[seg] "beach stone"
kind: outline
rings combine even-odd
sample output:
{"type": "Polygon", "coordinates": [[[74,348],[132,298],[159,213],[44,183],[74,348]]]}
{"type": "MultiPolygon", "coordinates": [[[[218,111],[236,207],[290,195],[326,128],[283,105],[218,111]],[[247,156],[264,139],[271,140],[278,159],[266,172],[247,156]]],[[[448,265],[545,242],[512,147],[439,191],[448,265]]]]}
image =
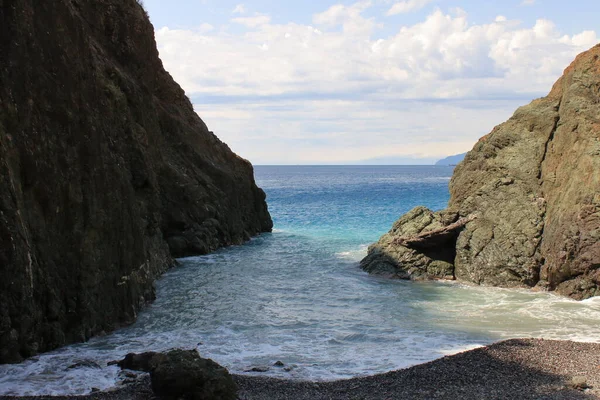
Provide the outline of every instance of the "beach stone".
{"type": "Polygon", "coordinates": [[[281,361],[276,361],[273,365],[277,367],[283,367],[285,364],[281,361]]]}
{"type": "MultiPolygon", "coordinates": [[[[237,387],[226,369],[210,359],[201,358],[197,350],[184,350],[176,349],[164,353],[148,352],[138,354],[132,353],[127,354],[118,364],[122,369],[150,372],[150,378],[153,391],[162,398],[169,399],[212,399],[219,400],[236,399],[237,387]]],[[[137,376],[128,376],[128,378],[137,378],[137,376]]]]}
{"type": "Polygon", "coordinates": [[[221,400],[237,400],[237,387],[227,369],[209,359],[201,358],[196,350],[173,350],[154,358],[156,364],[150,373],[152,388],[155,393],[165,399],[177,399],[181,398],[193,400],[204,400],[208,399],[221,400]]]}
{"type": "Polygon", "coordinates": [[[581,376],[576,376],[571,379],[571,381],[569,385],[570,386],[575,389],[582,390],[589,388],[589,386],[585,377],[581,376]]]}

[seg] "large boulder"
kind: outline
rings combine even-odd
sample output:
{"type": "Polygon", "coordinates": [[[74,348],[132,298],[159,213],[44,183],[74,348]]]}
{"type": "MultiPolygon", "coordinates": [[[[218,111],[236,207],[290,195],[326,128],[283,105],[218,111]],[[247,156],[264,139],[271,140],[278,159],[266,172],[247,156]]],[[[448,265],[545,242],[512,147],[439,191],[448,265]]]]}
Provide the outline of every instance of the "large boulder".
{"type": "Polygon", "coordinates": [[[139,309],[154,297],[153,281],[173,263],[173,257],[206,253],[225,245],[238,244],[272,227],[263,192],[255,185],[252,164],[236,155],[208,129],[181,88],[164,69],[155,44],[153,26],[137,0],[0,0],[0,207],[0,362],[17,362],[26,357],[115,329],[134,320],[139,309]]]}
{"type": "Polygon", "coordinates": [[[237,400],[237,387],[227,369],[209,359],[201,358],[196,350],[177,350],[162,353],[147,352],[140,354],[131,353],[118,363],[122,368],[149,372],[153,391],[162,398],[167,399],[209,400],[237,400]]]}
{"type": "Polygon", "coordinates": [[[454,243],[457,236],[451,232],[430,246],[411,246],[401,241],[406,238],[415,237],[424,232],[433,231],[448,225],[456,221],[457,213],[435,213],[424,207],[416,207],[397,221],[389,232],[381,237],[379,241],[369,247],[368,254],[361,262],[361,267],[368,272],[393,278],[418,280],[423,279],[454,279],[454,270],[453,263],[455,256],[454,243]]]}
{"type": "Polygon", "coordinates": [[[451,199],[447,210],[438,213],[426,212],[419,208],[400,218],[391,231],[370,248],[361,266],[371,272],[384,272],[404,278],[442,277],[431,273],[431,249],[443,254],[456,254],[447,263],[442,275],[453,275],[456,279],[479,284],[509,287],[536,287],[552,290],[579,299],[600,295],[600,121],[600,45],[595,47],[577,57],[554,86],[549,95],[517,110],[513,116],[480,140],[456,168],[450,184],[451,199]],[[443,243],[434,243],[434,237],[425,233],[452,224],[452,220],[443,221],[442,215],[455,215],[460,219],[476,215],[443,243]],[[421,235],[420,246],[405,240],[407,235],[421,235]]]}

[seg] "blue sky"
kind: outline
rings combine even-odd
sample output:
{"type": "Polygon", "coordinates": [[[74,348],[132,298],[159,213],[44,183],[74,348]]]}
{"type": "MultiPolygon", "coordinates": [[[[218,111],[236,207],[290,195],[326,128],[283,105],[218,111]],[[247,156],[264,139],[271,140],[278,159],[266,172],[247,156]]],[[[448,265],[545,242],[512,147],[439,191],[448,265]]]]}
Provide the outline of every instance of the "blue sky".
{"type": "Polygon", "coordinates": [[[443,156],[469,150],[477,139],[508,118],[517,107],[545,94],[575,56],[598,42],[600,2],[584,1],[515,0],[490,2],[459,0],[368,0],[333,2],[315,1],[143,0],[155,28],[158,47],[165,66],[186,91],[199,114],[213,131],[236,152],[256,164],[281,164],[430,163],[443,156]]]}

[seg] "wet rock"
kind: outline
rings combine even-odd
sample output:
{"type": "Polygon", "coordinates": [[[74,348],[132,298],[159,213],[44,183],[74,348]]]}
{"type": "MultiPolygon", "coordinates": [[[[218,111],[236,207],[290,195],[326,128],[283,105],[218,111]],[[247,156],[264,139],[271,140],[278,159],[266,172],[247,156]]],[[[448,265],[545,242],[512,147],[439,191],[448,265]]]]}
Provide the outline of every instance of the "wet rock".
{"type": "Polygon", "coordinates": [[[276,361],[273,365],[277,367],[283,367],[285,364],[281,361],[276,361]]]}
{"type": "Polygon", "coordinates": [[[68,366],[67,369],[86,368],[101,369],[101,366],[95,362],[90,360],[82,360],[84,361],[79,361],[75,363],[68,366]]]}
{"type": "Polygon", "coordinates": [[[257,367],[253,367],[245,371],[246,372],[257,372],[261,373],[269,371],[270,368],[265,366],[255,366],[257,367]]]}

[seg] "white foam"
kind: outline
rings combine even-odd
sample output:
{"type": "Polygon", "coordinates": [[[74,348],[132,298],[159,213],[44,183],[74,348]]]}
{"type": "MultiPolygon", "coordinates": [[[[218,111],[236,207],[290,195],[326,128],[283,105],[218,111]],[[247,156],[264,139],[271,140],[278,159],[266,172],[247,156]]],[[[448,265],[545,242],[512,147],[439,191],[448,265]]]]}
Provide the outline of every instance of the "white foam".
{"type": "Polygon", "coordinates": [[[21,364],[0,366],[0,395],[61,395],[88,394],[93,387],[104,390],[116,387],[123,378],[117,367],[107,367],[106,362],[121,359],[127,352],[161,351],[173,348],[197,348],[202,356],[211,358],[236,373],[243,373],[254,366],[270,366],[270,371],[259,375],[296,379],[329,380],[368,375],[411,366],[513,337],[532,337],[600,342],[600,297],[578,302],[546,293],[472,286],[450,282],[409,283],[376,278],[356,273],[357,268],[348,268],[348,261],[356,262],[366,254],[367,244],[348,250],[327,253],[306,251],[308,246],[293,236],[273,235],[269,246],[236,247],[209,255],[182,260],[183,266],[170,271],[157,283],[158,297],[156,302],[140,314],[136,324],[107,336],[45,354],[21,364]],[[96,362],[101,368],[66,368],[79,360],[96,362]],[[276,360],[292,367],[291,373],[271,366],[276,360]]]}
{"type": "Polygon", "coordinates": [[[335,253],[336,257],[346,260],[356,262],[362,260],[367,254],[369,244],[362,244],[357,248],[352,250],[335,253]]]}

